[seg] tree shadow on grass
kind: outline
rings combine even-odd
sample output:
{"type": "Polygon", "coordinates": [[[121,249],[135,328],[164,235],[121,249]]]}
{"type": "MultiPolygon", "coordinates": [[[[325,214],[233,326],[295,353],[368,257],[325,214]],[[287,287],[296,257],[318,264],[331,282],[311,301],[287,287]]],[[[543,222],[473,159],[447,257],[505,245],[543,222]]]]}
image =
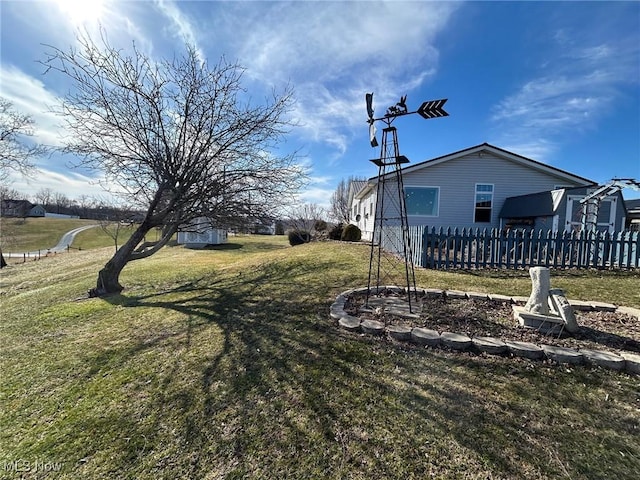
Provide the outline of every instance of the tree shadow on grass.
{"type": "MultiPolygon", "coordinates": [[[[590,388],[617,388],[607,374],[577,368],[572,374],[559,367],[530,367],[526,362],[428,350],[392,344],[388,340],[341,332],[328,317],[328,302],[317,300],[335,294],[328,283],[308,280],[308,263],[292,261],[268,264],[238,276],[190,282],[167,291],[145,296],[117,296],[108,300],[125,308],[152,307],[181,313],[185,319],[181,330],[173,329],[181,341],[171,368],[164,371],[162,381],[147,390],[144,403],[132,406],[138,416],[152,419],[139,429],[157,459],[129,454],[130,464],[121,467],[130,476],[149,476],[150,465],[166,478],[241,477],[282,478],[351,478],[498,477],[502,478],[579,477],[614,466],[606,472],[623,479],[640,454],[630,441],[637,418],[625,432],[611,433],[611,425],[620,425],[620,409],[604,409],[600,401],[575,401],[567,405],[567,398],[590,398],[590,388]],[[185,367],[188,350],[196,351],[204,333],[213,327],[221,330],[223,345],[190,368],[185,367]],[[601,439],[610,448],[583,455],[584,441],[581,431],[604,432],[601,439]],[[184,375],[197,375],[193,382],[184,382],[184,375]]],[[[159,332],[156,339],[135,345],[118,357],[120,362],[140,358],[152,350],[166,347],[167,333],[159,332]]],[[[316,267],[330,271],[331,262],[318,261],[316,267]]],[[[632,402],[618,386],[620,402],[632,402]]]]}
{"type": "Polygon", "coordinates": [[[243,244],[235,243],[223,243],[225,244],[213,245],[209,245],[204,249],[213,250],[219,250],[223,251],[228,250],[235,250],[243,248],[243,244]]]}

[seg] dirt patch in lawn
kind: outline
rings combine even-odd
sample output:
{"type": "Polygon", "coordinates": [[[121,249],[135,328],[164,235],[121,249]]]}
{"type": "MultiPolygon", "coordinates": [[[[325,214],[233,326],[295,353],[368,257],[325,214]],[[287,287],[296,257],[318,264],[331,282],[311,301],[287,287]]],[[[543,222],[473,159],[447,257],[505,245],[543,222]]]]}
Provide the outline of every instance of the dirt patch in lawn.
{"type": "MultiPolygon", "coordinates": [[[[441,333],[445,331],[463,334],[471,337],[488,336],[503,339],[559,346],[577,349],[591,349],[640,353],[640,322],[637,317],[622,312],[592,311],[575,311],[580,330],[572,335],[565,331],[560,335],[543,334],[535,330],[520,327],[514,318],[511,304],[492,300],[462,299],[453,299],[442,296],[435,297],[425,296],[419,297],[418,301],[412,300],[415,318],[408,318],[390,312],[385,308],[365,308],[366,294],[354,294],[347,299],[345,310],[348,314],[364,320],[368,319],[380,321],[386,325],[399,325],[428,328],[441,333]]],[[[389,292],[385,297],[407,298],[389,292]]]]}

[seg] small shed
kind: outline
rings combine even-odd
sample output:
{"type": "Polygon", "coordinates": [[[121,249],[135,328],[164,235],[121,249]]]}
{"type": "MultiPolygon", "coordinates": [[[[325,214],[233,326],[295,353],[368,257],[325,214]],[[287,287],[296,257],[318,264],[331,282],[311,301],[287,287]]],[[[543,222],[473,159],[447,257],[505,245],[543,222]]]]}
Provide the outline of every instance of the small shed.
{"type": "Polygon", "coordinates": [[[227,242],[227,230],[213,226],[210,220],[204,217],[200,217],[195,219],[187,225],[183,227],[182,226],[178,232],[177,244],[183,244],[188,248],[203,248],[209,245],[215,245],[222,244],[227,242]]]}
{"type": "Polygon", "coordinates": [[[627,211],[627,227],[632,231],[640,231],[640,198],[636,199],[627,200],[626,199],[624,203],[627,211]]]}
{"type": "MultiPolygon", "coordinates": [[[[499,214],[502,227],[519,228],[531,228],[537,230],[570,231],[583,229],[585,204],[580,201],[586,198],[596,187],[562,188],[525,195],[510,197],[506,199],[499,214]]],[[[625,210],[622,195],[619,191],[601,199],[594,224],[594,229],[598,231],[618,232],[625,229],[625,210]]]]}

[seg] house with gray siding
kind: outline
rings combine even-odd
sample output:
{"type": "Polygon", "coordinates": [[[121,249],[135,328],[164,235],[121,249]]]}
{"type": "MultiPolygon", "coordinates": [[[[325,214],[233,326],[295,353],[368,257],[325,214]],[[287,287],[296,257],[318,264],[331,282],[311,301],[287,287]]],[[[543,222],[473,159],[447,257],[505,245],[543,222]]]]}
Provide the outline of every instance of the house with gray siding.
{"type": "MultiPolygon", "coordinates": [[[[579,221],[580,199],[598,184],[591,180],[486,143],[469,148],[402,168],[404,195],[409,225],[426,225],[430,227],[487,229],[502,228],[518,224],[553,230],[568,230],[579,221]]],[[[385,200],[387,206],[377,205],[378,176],[370,178],[353,196],[351,208],[353,215],[350,221],[361,229],[364,239],[371,239],[375,214],[380,215],[380,208],[384,208],[383,217],[390,219],[399,218],[396,205],[385,200]],[[388,208],[395,208],[397,213],[389,212],[388,208]]],[[[621,196],[616,195],[603,201],[598,223],[607,223],[607,227],[619,231],[624,228],[624,208],[621,196]]],[[[385,176],[385,198],[398,198],[393,171],[385,176]]]]}

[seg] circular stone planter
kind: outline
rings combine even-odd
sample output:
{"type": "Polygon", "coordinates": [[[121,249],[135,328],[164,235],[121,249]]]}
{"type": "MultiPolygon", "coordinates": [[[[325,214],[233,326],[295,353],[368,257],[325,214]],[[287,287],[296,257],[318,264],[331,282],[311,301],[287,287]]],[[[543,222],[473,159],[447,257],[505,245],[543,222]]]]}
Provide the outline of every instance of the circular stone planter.
{"type": "Polygon", "coordinates": [[[443,332],[440,337],[442,343],[446,346],[456,350],[465,350],[471,346],[472,342],[471,338],[465,335],[460,334],[451,332],[443,332]]]}
{"type": "MultiPolygon", "coordinates": [[[[344,309],[349,295],[366,293],[368,289],[364,287],[342,292],[330,308],[330,317],[337,321],[339,327],[352,332],[362,332],[373,335],[382,335],[386,331],[390,337],[400,341],[410,341],[419,345],[436,347],[443,345],[455,350],[465,350],[472,345],[479,351],[497,355],[509,352],[514,356],[537,360],[546,357],[560,363],[579,364],[583,363],[600,366],[615,370],[624,370],[632,374],[640,374],[640,354],[623,351],[618,354],[609,352],[587,349],[577,350],[549,345],[537,345],[532,343],[499,339],[491,337],[477,337],[471,338],[466,335],[446,331],[441,334],[437,331],[420,327],[411,328],[403,325],[391,325],[385,328],[383,323],[373,320],[365,320],[349,315],[344,309]]],[[[622,311],[640,319],[640,309],[595,302],[583,302],[576,300],[569,300],[571,306],[576,310],[622,311]]],[[[458,298],[472,298],[476,296],[473,292],[445,291],[437,289],[415,289],[426,296],[458,298]]],[[[512,297],[488,294],[488,298],[514,304],[526,303],[529,297],[512,297]]],[[[405,291],[398,286],[371,288],[370,293],[392,292],[401,293],[405,291]]]]}

